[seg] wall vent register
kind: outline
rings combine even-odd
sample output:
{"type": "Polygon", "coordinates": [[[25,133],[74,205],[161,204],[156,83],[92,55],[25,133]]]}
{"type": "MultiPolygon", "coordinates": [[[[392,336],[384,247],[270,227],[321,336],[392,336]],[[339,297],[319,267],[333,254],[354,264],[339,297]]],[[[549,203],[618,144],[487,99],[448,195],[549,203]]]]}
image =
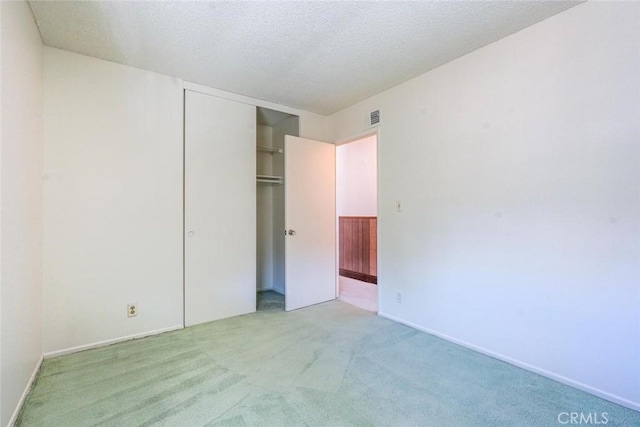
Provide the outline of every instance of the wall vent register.
{"type": "Polygon", "coordinates": [[[369,113],[369,126],[374,126],[379,124],[380,122],[380,110],[376,110],[369,113]]]}

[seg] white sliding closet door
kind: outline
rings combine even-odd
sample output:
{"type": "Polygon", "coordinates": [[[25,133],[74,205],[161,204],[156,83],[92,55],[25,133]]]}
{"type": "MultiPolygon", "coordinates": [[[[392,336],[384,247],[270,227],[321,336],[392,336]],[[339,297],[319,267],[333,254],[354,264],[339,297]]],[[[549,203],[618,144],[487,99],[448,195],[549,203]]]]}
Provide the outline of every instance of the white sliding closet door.
{"type": "Polygon", "coordinates": [[[192,325],[256,311],[256,301],[256,110],[254,106],[186,90],[185,95],[185,244],[185,326],[192,325]]]}

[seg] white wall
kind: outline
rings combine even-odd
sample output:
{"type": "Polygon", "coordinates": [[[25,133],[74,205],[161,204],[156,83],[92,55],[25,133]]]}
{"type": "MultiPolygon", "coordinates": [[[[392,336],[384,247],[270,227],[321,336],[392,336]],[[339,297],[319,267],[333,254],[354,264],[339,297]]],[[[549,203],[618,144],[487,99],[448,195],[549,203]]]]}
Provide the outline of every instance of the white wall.
{"type": "Polygon", "coordinates": [[[374,135],[336,147],[336,190],[337,212],[338,216],[377,216],[377,171],[376,136],[374,135]]]}
{"type": "Polygon", "coordinates": [[[182,207],[183,187],[183,93],[181,80],[52,48],[45,48],[44,112],[45,172],[44,199],[44,349],[45,353],[181,326],[183,321],[183,212],[182,207]],[[128,319],[126,312],[127,303],[138,303],[139,315],[128,319]]]}
{"type": "Polygon", "coordinates": [[[333,115],[337,141],[347,140],[362,133],[363,114],[380,107],[381,123],[379,136],[380,182],[381,313],[518,364],[640,410],[640,83],[640,4],[587,2],[333,115]],[[395,213],[395,199],[403,200],[403,213],[395,213]],[[396,303],[396,291],[403,291],[403,303],[396,303]]]}
{"type": "Polygon", "coordinates": [[[1,286],[0,397],[0,425],[8,425],[42,356],[42,149],[43,60],[42,42],[27,2],[2,2],[0,6],[1,14],[1,129],[1,218],[0,225],[1,245],[0,282],[1,286]]]}

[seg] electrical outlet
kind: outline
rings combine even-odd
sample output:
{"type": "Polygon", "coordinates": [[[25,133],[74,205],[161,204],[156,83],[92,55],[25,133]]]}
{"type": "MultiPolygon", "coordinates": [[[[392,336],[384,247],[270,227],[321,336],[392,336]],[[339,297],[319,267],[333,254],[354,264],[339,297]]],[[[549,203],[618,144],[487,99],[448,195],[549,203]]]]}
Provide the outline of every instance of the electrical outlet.
{"type": "Polygon", "coordinates": [[[397,291],[396,294],[396,301],[398,304],[402,304],[402,291],[397,291]]]}
{"type": "Polygon", "coordinates": [[[131,304],[128,304],[127,307],[127,313],[128,317],[133,317],[137,316],[138,312],[137,304],[135,303],[131,304]]]}

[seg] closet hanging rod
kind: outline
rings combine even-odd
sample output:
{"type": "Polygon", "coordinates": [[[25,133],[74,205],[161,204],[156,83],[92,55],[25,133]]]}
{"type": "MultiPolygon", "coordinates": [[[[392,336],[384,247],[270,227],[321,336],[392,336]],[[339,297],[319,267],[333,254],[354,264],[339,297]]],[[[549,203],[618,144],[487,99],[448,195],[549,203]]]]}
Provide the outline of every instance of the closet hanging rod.
{"type": "Polygon", "coordinates": [[[273,154],[281,154],[283,153],[283,149],[281,148],[275,148],[269,147],[257,146],[257,151],[270,153],[273,154]]]}
{"type": "Polygon", "coordinates": [[[283,183],[283,178],[280,176],[261,175],[257,175],[257,182],[260,183],[281,184],[283,183]]]}

